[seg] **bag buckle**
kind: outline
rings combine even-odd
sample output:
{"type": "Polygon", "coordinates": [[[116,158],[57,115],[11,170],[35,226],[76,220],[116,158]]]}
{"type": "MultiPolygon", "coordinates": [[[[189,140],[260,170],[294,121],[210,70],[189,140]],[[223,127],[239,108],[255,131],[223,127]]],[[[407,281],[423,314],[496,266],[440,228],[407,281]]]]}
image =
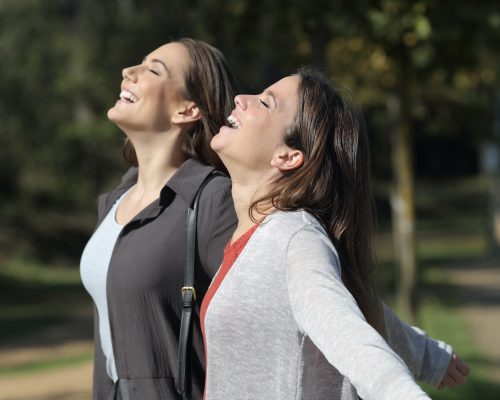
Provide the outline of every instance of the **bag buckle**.
{"type": "Polygon", "coordinates": [[[191,292],[194,300],[196,300],[196,292],[194,287],[190,286],[185,286],[181,288],[182,295],[184,296],[185,293],[189,291],[191,292]]]}

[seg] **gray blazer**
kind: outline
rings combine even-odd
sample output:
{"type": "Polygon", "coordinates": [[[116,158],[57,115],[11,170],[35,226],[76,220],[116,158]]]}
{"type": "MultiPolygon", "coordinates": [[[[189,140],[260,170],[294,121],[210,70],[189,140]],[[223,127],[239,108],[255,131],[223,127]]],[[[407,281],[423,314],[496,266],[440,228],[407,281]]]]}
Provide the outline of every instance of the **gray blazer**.
{"type": "MultiPolygon", "coordinates": [[[[114,384],[106,374],[105,358],[100,345],[97,310],[94,319],[95,330],[94,400],[110,400],[115,398],[118,385],[127,388],[129,400],[179,399],[175,389],[178,361],[177,351],[181,313],[181,295],[186,247],[186,214],[199,186],[213,168],[192,160],[187,160],[161,190],[160,198],[144,209],[124,227],[117,240],[110,262],[107,281],[107,295],[111,333],[115,360],[120,384],[114,384]]],[[[223,177],[216,177],[209,182],[201,194],[198,221],[197,243],[199,258],[196,270],[195,285],[198,297],[193,320],[193,399],[202,399],[204,382],[204,352],[199,320],[199,307],[212,278],[220,266],[224,249],[235,227],[236,218],[231,197],[230,179],[223,177]]],[[[137,182],[137,168],[131,168],[124,176],[121,183],[114,191],[100,196],[98,203],[98,226],[104,218],[118,197],[137,182]]]]}

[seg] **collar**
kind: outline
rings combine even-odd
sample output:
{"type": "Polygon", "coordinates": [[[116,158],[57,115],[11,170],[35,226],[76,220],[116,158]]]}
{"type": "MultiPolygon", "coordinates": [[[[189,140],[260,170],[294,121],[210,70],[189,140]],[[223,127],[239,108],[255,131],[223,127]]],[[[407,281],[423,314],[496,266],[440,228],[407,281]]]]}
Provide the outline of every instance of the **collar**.
{"type": "MultiPolygon", "coordinates": [[[[165,184],[160,193],[160,197],[140,212],[133,220],[142,220],[156,217],[166,207],[170,204],[177,195],[185,202],[187,208],[192,204],[198,189],[202,183],[214,168],[193,159],[188,159],[181,165],[175,173],[165,184]]],[[[131,167],[123,176],[120,185],[113,191],[102,196],[99,203],[100,219],[104,217],[112,206],[120,196],[137,182],[138,176],[138,167],[131,167]]]]}
{"type": "Polygon", "coordinates": [[[214,168],[193,159],[188,159],[183,163],[161,191],[160,198],[160,202],[163,202],[164,192],[172,191],[179,195],[186,203],[188,207],[191,205],[199,188],[205,179],[211,172],[214,168]]]}

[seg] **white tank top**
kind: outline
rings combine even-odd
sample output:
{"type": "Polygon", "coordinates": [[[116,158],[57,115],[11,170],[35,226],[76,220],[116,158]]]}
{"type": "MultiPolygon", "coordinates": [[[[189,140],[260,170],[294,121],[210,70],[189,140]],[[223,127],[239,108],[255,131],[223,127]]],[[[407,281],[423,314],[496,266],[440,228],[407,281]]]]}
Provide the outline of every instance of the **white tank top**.
{"type": "Polygon", "coordinates": [[[116,211],[126,192],[115,202],[115,203],[100,225],[89,240],[83,252],[80,263],[80,272],[83,285],[92,297],[97,308],[99,320],[99,333],[102,349],[106,359],[106,370],[109,377],[115,382],[118,380],[113,350],[108,311],[106,286],[108,269],[115,244],[123,226],[116,222],[116,211]]]}

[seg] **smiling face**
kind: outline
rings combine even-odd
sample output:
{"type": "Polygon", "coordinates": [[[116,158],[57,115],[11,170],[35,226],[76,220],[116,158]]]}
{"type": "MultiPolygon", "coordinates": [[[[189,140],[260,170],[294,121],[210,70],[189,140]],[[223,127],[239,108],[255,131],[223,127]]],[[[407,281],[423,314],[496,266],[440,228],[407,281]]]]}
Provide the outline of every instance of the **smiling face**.
{"type": "Polygon", "coordinates": [[[191,61],[187,49],[180,43],[172,42],[160,47],[145,57],[141,64],[123,69],[123,78],[119,98],[115,105],[108,111],[108,118],[125,131],[139,131],[162,132],[168,130],[175,121],[179,107],[183,105],[184,77],[191,61]]]}
{"type": "Polygon", "coordinates": [[[294,151],[284,144],[284,138],[286,130],[292,123],[297,110],[299,77],[295,76],[289,76],[277,82],[258,95],[238,95],[235,99],[236,107],[228,118],[228,126],[223,126],[217,135],[212,139],[211,146],[218,154],[228,169],[232,177],[235,171],[269,172],[269,176],[287,167],[282,163],[288,159],[283,159],[283,155],[289,156],[289,152],[294,151]]]}

